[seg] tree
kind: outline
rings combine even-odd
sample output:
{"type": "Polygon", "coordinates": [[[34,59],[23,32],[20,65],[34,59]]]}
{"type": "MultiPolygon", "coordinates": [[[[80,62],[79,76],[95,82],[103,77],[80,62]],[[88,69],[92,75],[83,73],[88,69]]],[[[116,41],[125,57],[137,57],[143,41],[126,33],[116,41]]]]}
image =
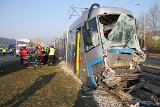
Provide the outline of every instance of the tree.
{"type": "Polygon", "coordinates": [[[151,31],[153,35],[151,36],[157,36],[158,31],[160,31],[160,9],[159,5],[155,4],[154,7],[150,8],[149,14],[147,15],[148,17],[146,18],[148,18],[147,22],[149,26],[149,31],[151,31]]]}
{"type": "MultiPolygon", "coordinates": [[[[152,52],[160,52],[160,39],[155,39],[152,37],[159,36],[160,36],[160,6],[157,4],[154,5],[154,6],[150,8],[149,12],[145,15],[144,14],[145,18],[145,20],[143,16],[140,16],[140,17],[137,22],[138,22],[137,24],[138,28],[137,26],[138,30],[138,34],[143,35],[144,35],[144,32],[145,34],[145,46],[152,52]],[[145,28],[145,32],[144,31],[145,28]]],[[[143,39],[143,36],[140,36],[142,37],[138,37],[141,39],[143,39]]]]}

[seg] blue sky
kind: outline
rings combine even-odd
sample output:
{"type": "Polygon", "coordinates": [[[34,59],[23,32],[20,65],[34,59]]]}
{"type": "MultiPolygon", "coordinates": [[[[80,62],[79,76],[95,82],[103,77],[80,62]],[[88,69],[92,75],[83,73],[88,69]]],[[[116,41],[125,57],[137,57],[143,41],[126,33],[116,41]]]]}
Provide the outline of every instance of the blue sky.
{"type": "MultiPolygon", "coordinates": [[[[69,19],[69,18],[73,11],[70,8],[71,4],[72,5],[79,8],[75,8],[75,9],[80,16],[82,13],[80,8],[86,8],[90,8],[91,4],[95,3],[99,3],[102,6],[117,7],[121,7],[129,10],[133,12],[133,15],[137,18],[144,14],[148,12],[150,8],[154,6],[155,3],[159,5],[160,5],[160,0],[0,0],[0,37],[11,38],[11,39],[20,38],[28,38],[35,42],[36,39],[40,39],[43,41],[47,44],[51,43],[54,37],[61,35],[69,25],[71,25],[79,16],[74,16],[69,19]],[[141,5],[136,5],[139,4],[141,5]]],[[[75,12],[73,15],[77,15],[75,12]]]]}

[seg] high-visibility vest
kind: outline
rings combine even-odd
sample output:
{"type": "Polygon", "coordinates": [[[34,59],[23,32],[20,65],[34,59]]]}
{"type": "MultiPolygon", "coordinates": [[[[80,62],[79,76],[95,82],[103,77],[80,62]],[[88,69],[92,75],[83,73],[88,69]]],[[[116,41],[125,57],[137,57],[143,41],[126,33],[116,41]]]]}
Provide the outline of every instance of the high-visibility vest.
{"type": "Polygon", "coordinates": [[[4,47],[2,50],[2,53],[6,53],[6,49],[4,47]]]}
{"type": "Polygon", "coordinates": [[[42,54],[42,50],[40,48],[37,53],[40,54],[42,54]]]}
{"type": "Polygon", "coordinates": [[[50,50],[49,55],[54,55],[55,53],[55,49],[51,47],[50,50]]]}
{"type": "Polygon", "coordinates": [[[11,52],[14,50],[10,49],[10,53],[11,52]]]}

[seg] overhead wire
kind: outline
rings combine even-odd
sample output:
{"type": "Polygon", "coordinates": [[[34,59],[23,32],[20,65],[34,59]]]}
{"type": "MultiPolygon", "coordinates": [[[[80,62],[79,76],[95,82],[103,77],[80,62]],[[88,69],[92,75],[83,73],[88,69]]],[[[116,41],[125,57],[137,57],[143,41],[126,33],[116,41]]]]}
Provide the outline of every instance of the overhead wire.
{"type": "MultiPolygon", "coordinates": [[[[80,14],[76,11],[76,9],[86,9],[86,8],[79,8],[80,4],[82,3],[83,0],[80,0],[80,2],[77,4],[77,6],[74,6],[76,1],[76,0],[73,1],[72,5],[70,6],[70,8],[69,8],[68,12],[65,18],[69,15],[69,17],[68,20],[65,21],[64,26],[66,26],[67,23],[73,16],[80,16],[80,14]],[[70,12],[71,10],[74,10],[71,12],[71,15],[70,12]],[[73,14],[76,13],[77,15],[73,14]],[[70,15],[69,14],[70,14],[70,15]]],[[[130,3],[132,3],[134,0],[131,0],[131,1],[123,5],[122,7],[124,7],[130,4],[130,3]]],[[[117,0],[113,0],[109,4],[108,6],[117,1],[117,0]]]]}
{"type": "Polygon", "coordinates": [[[79,8],[79,7],[82,2],[82,0],[80,0],[80,1],[77,6],[78,7],[72,6],[71,7],[73,11],[69,18],[70,19],[73,17],[71,16],[75,16],[79,15],[77,16],[81,16],[79,14],[75,9],[75,8],[79,8]],[[76,13],[77,15],[75,15],[73,14],[76,13]]]}
{"type": "Polygon", "coordinates": [[[65,16],[63,21],[63,25],[58,28],[59,30],[60,28],[60,30],[57,31],[60,31],[60,32],[56,34],[60,35],[61,32],[61,30],[61,28],[62,30],[65,25],[66,27],[66,25],[70,19],[68,19],[68,16],[71,16],[69,15],[72,8],[71,6],[74,6],[76,0],[74,0],[67,13],[65,16]]]}
{"type": "MultiPolygon", "coordinates": [[[[76,11],[74,7],[76,0],[74,0],[68,11],[66,16],[65,15],[64,22],[65,20],[63,27],[62,25],[59,29],[63,29],[64,25],[65,27],[69,21],[72,17],[72,16],[76,16],[79,15],[80,16],[77,11],[76,11]],[[70,13],[71,10],[73,10],[71,14],[70,13]],[[75,12],[77,15],[74,15],[75,12]],[[69,18],[67,18],[68,17],[69,15],[69,18]],[[67,19],[66,21],[66,17],[67,19]]],[[[80,4],[82,3],[82,0],[78,3],[77,7],[81,5],[80,4]]],[[[60,31],[62,30],[58,30],[60,31]]],[[[62,32],[60,32],[60,33],[61,33],[62,32]]]]}
{"type": "Polygon", "coordinates": [[[108,5],[108,6],[115,2],[116,1],[118,0],[112,0],[108,5]]]}
{"type": "Polygon", "coordinates": [[[71,8],[71,6],[73,6],[76,0],[74,0],[72,4],[69,9],[68,14],[70,12],[71,8]]]}
{"type": "Polygon", "coordinates": [[[72,7],[73,11],[77,13],[77,15],[79,15],[80,16],[76,10],[72,7]]]}
{"type": "Polygon", "coordinates": [[[124,7],[128,5],[134,1],[135,0],[131,0],[131,1],[127,3],[120,7],[124,7]]]}

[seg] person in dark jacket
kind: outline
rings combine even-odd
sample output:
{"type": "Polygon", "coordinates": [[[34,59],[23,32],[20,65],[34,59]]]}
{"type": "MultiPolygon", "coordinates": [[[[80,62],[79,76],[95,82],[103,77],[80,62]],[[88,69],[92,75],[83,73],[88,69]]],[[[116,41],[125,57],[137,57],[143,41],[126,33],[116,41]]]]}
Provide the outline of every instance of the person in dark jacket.
{"type": "Polygon", "coordinates": [[[44,55],[45,53],[44,59],[44,63],[47,64],[48,62],[48,53],[49,49],[48,46],[45,50],[44,48],[44,55]]]}

